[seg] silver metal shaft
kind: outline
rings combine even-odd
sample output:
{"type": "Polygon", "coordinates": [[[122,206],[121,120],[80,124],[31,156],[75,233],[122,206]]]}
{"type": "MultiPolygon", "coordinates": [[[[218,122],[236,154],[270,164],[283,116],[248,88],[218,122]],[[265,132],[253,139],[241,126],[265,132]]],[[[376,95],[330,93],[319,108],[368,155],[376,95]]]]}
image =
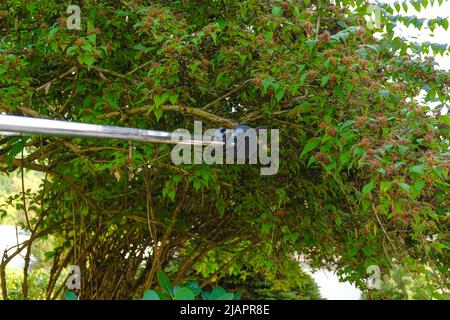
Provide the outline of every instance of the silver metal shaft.
{"type": "Polygon", "coordinates": [[[177,144],[204,145],[210,144],[223,145],[223,141],[214,141],[209,137],[197,137],[193,136],[188,139],[183,138],[183,140],[175,139],[174,134],[169,132],[124,127],[88,124],[75,122],[18,116],[0,114],[0,133],[9,134],[30,135],[34,134],[39,135],[44,135],[91,138],[105,138],[132,141],[177,144]]]}

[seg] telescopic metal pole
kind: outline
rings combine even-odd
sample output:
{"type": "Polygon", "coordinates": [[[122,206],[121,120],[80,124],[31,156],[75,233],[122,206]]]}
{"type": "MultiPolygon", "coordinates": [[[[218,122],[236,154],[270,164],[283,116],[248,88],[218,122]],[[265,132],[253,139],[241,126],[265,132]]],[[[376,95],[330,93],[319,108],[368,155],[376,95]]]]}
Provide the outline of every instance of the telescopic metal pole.
{"type": "Polygon", "coordinates": [[[132,128],[113,126],[89,124],[67,121],[55,120],[0,114],[0,133],[15,135],[32,135],[30,134],[74,137],[95,138],[104,138],[135,141],[161,143],[178,144],[205,145],[209,144],[224,145],[224,141],[215,141],[208,137],[198,137],[192,136],[187,140],[175,138],[173,133],[161,131],[132,128]]]}

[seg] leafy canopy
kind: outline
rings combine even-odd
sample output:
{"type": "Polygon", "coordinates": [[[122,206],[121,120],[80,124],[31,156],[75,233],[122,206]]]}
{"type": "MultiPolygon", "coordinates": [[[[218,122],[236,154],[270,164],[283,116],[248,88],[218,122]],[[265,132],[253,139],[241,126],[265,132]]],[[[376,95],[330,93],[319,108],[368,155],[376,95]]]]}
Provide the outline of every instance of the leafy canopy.
{"type": "Polygon", "coordinates": [[[418,10],[435,2],[429,0],[370,5],[362,0],[326,1],[227,0],[209,1],[82,1],[82,30],[67,29],[64,2],[43,0],[27,1],[10,0],[0,3],[0,110],[12,114],[171,131],[180,128],[192,129],[194,120],[203,120],[205,128],[232,127],[239,123],[280,129],[280,170],[276,176],[260,176],[257,165],[173,165],[170,160],[171,146],[117,141],[44,137],[2,139],[1,170],[8,174],[21,167],[46,173],[40,191],[28,197],[29,227],[35,239],[51,234],[59,238],[58,246],[48,255],[55,265],[46,296],[50,298],[59,292],[53,283],[65,265],[76,264],[83,267],[81,298],[127,298],[155,286],[158,270],[165,269],[176,284],[187,278],[205,277],[201,287],[250,269],[270,277],[289,273],[288,262],[300,256],[316,267],[333,263],[342,277],[365,289],[366,267],[377,264],[387,274],[394,260],[413,271],[433,270],[433,287],[448,285],[449,245],[449,117],[441,112],[448,105],[449,73],[438,69],[432,59],[423,55],[449,53],[446,44],[414,43],[395,34],[395,25],[400,22],[420,27],[448,29],[448,19],[423,20],[401,13],[411,4],[418,10]],[[379,8],[381,25],[369,30],[365,19],[374,8],[379,8]],[[425,103],[416,99],[423,92],[425,103]],[[383,37],[373,37],[378,30],[383,37]]]}

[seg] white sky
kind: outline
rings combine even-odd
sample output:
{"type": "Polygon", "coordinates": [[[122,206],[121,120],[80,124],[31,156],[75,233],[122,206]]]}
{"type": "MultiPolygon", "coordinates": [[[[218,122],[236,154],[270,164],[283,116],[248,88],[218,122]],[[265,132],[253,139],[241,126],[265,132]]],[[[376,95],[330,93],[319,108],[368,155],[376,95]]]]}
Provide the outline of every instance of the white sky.
{"type": "MultiPolygon", "coordinates": [[[[427,42],[425,41],[444,44],[442,43],[450,44],[450,27],[446,30],[441,27],[437,26],[432,33],[425,22],[420,31],[413,26],[407,27],[400,23],[399,23],[395,31],[401,35],[416,42],[427,42]]],[[[429,5],[425,10],[422,6],[421,12],[417,12],[411,4],[408,5],[408,11],[406,14],[402,9],[399,14],[406,15],[414,15],[420,18],[431,19],[441,17],[450,18],[450,0],[445,0],[440,7],[436,0],[433,6],[429,5]]],[[[450,70],[450,57],[448,54],[443,57],[439,55],[435,58],[442,69],[450,70]]],[[[395,3],[395,0],[383,0],[380,2],[389,3],[395,3]]]]}
{"type": "MultiPolygon", "coordinates": [[[[29,235],[21,231],[14,226],[8,225],[0,225],[0,259],[1,259],[6,248],[10,248],[25,241],[29,238],[29,235]]],[[[24,256],[20,255],[15,256],[8,265],[8,267],[15,268],[24,268],[24,256]]],[[[13,248],[12,252],[15,250],[13,248]]]]}
{"type": "Polygon", "coordinates": [[[340,282],[338,276],[333,272],[321,269],[315,272],[307,271],[312,277],[319,287],[319,290],[322,297],[331,300],[360,300],[361,296],[361,291],[352,284],[348,282],[340,282]]]}

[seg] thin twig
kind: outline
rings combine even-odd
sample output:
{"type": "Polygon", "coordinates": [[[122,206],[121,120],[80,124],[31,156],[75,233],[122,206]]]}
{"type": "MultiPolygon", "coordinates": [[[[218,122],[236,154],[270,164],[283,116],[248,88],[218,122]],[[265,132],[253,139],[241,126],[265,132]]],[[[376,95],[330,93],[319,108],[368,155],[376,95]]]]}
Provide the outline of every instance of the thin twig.
{"type": "Polygon", "coordinates": [[[250,82],[253,79],[249,79],[245,81],[239,85],[238,85],[233,89],[221,96],[209,103],[205,105],[202,109],[203,110],[207,110],[222,100],[232,95],[243,88],[246,84],[250,82]]]}
{"type": "Polygon", "coordinates": [[[60,80],[67,76],[68,75],[74,73],[72,72],[76,72],[77,68],[75,67],[71,67],[71,68],[63,73],[57,77],[46,83],[37,88],[36,90],[39,91],[43,89],[45,89],[45,93],[47,93],[52,84],[53,84],[59,80],[60,80]]]}
{"type": "MultiPolygon", "coordinates": [[[[372,207],[374,211],[374,213],[378,222],[380,226],[380,227],[385,235],[386,239],[388,239],[397,257],[398,255],[398,253],[394,244],[388,233],[386,231],[377,213],[377,210],[374,204],[372,204],[372,207]]],[[[388,257],[389,259],[389,256],[388,257]]]]}

